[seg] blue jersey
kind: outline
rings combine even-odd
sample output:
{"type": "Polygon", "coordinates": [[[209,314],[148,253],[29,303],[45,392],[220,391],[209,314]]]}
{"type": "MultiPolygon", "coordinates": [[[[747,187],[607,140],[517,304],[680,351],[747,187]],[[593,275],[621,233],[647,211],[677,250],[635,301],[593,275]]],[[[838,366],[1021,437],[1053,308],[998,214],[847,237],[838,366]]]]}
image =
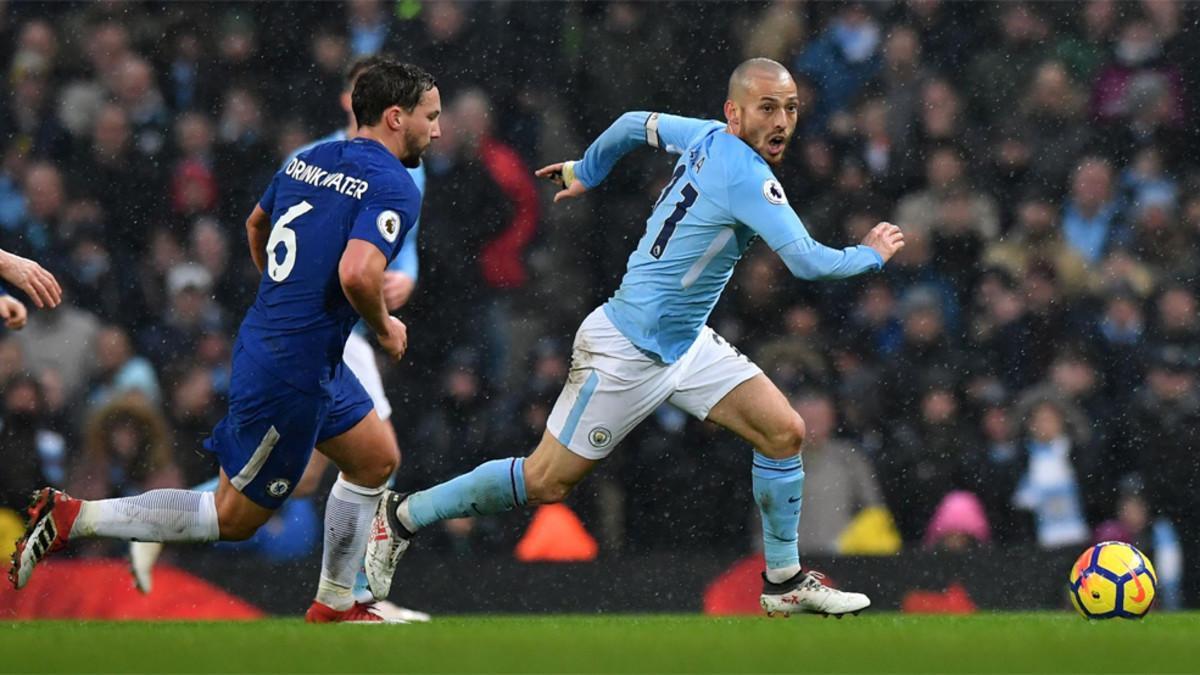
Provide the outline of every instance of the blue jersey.
{"type": "Polygon", "coordinates": [[[341,363],[346,339],[359,317],[343,293],[337,268],[349,239],[365,240],[378,248],[389,263],[393,261],[417,218],[421,198],[404,165],[381,144],[373,140],[359,138],[322,144],[300,154],[275,175],[258,205],[271,216],[272,228],[267,247],[267,263],[256,298],[239,331],[238,344],[262,367],[300,390],[316,393],[331,382],[336,366],[341,363]]]}
{"type": "Polygon", "coordinates": [[[602,181],[622,155],[645,143],[680,155],[671,179],[656,202],[647,221],[647,230],[630,258],[620,287],[603,308],[611,321],[635,346],[667,363],[675,362],[693,344],[730,278],[735,265],[755,236],[761,236],[781,257],[795,276],[807,279],[840,279],[882,267],[882,257],[866,245],[833,250],[814,241],[787,201],[784,191],[764,159],[747,144],[727,131],[722,123],[647,112],[630,112],[620,118],[592,144],[575,167],[576,178],[590,188],[602,181]]]}
{"type": "MultiPolygon", "coordinates": [[[[399,254],[387,268],[391,271],[398,271],[406,274],[416,281],[419,274],[419,265],[417,239],[420,223],[419,216],[417,220],[409,231],[399,254]]],[[[344,129],[340,129],[297,149],[284,160],[284,166],[300,154],[324,143],[335,141],[345,141],[348,137],[344,129]]],[[[415,168],[406,168],[422,198],[425,191],[426,181],[426,174],[423,162],[415,168]]]]}

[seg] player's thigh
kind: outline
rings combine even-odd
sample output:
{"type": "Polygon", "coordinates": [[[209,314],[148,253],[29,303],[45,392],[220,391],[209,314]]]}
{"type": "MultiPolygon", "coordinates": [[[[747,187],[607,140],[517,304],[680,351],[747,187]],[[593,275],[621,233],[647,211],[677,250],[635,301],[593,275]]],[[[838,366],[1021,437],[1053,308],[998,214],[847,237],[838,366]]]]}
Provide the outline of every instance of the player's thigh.
{"type": "Polygon", "coordinates": [[[255,503],[242,493],[235,489],[222,469],[214,498],[218,517],[220,539],[224,541],[241,541],[249,538],[274,515],[274,510],[255,503]]]}
{"type": "Polygon", "coordinates": [[[371,488],[383,486],[389,481],[398,463],[398,454],[393,433],[371,408],[356,424],[342,432],[318,442],[317,449],[334,463],[349,482],[371,488]]]}
{"type": "Polygon", "coordinates": [[[805,433],[803,421],[780,390],[764,374],[760,373],[734,387],[710,410],[707,419],[735,433],[766,455],[775,458],[792,456],[798,452],[805,433]]]}
{"type": "Polygon", "coordinates": [[[280,381],[239,353],[235,357],[230,389],[231,398],[227,415],[215,426],[212,434],[205,442],[205,447],[216,455],[229,487],[263,509],[273,510],[282,505],[302,475],[317,439],[317,430],[329,407],[326,396],[301,392],[280,381]]]}
{"type": "Polygon", "coordinates": [[[567,448],[547,430],[537,447],[524,463],[524,477],[527,496],[529,504],[553,503],[562,501],[574,486],[590,473],[600,460],[585,458],[567,448]]]}
{"type": "Polygon", "coordinates": [[[709,327],[704,327],[696,342],[685,356],[677,390],[669,400],[675,405],[699,418],[714,422],[734,432],[763,453],[773,457],[787,457],[797,453],[804,434],[803,422],[782,393],[757,366],[709,327]]]}
{"type": "Polygon", "coordinates": [[[330,409],[322,424],[318,438],[317,449],[336,464],[349,482],[368,487],[376,487],[387,483],[399,462],[398,450],[394,431],[389,424],[380,419],[374,408],[374,403],[357,378],[349,369],[342,365],[335,371],[333,380],[327,388],[332,401],[330,409]]]}
{"type": "Polygon", "coordinates": [[[637,350],[609,321],[599,308],[585,319],[576,335],[568,379],[547,420],[547,431],[562,446],[585,459],[598,460],[607,457],[626,435],[669,397],[674,389],[674,367],[656,362],[637,350]]]}

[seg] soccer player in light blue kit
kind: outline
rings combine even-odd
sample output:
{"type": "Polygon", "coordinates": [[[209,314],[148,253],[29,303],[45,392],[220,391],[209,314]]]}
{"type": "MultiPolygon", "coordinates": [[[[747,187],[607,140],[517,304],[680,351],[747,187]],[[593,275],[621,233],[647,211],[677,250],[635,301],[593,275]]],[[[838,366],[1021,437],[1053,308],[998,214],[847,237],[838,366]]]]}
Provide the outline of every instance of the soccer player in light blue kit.
{"type": "MultiPolygon", "coordinates": [[[[393,410],[385,392],[374,350],[368,340],[368,327],[361,320],[347,339],[343,356],[344,363],[358,379],[369,395],[381,420],[389,422],[393,410]]],[[[420,217],[406,235],[398,255],[388,266],[384,274],[383,289],[385,303],[389,312],[395,312],[407,303],[415,286],[419,272],[417,240],[420,217]]],[[[283,162],[281,170],[298,156],[324,143],[348,140],[355,135],[357,127],[352,108],[352,92],[358,77],[369,68],[389,60],[386,56],[372,55],[357,59],[346,69],[345,86],[338,100],[347,117],[347,125],[293,151],[283,162]]],[[[130,542],[128,554],[135,587],[143,593],[150,593],[153,586],[153,568],[163,549],[162,542],[130,542]]],[[[292,492],[292,497],[306,497],[316,490],[329,465],[328,459],[319,452],[311,455],[307,468],[292,492]]],[[[429,621],[428,614],[395,605],[386,599],[373,603],[373,611],[387,619],[398,621],[429,621]]],[[[406,168],[419,194],[423,196],[426,182],[424,164],[406,168]]],[[[354,589],[355,599],[366,602],[372,598],[364,575],[360,574],[354,589]]],[[[201,491],[216,491],[219,480],[215,478],[192,488],[201,491]]],[[[394,429],[389,423],[386,428],[395,440],[394,429]]]]}
{"type": "Polygon", "coordinates": [[[276,175],[246,222],[251,255],[262,275],[256,299],[242,323],[234,349],[229,411],[204,444],[222,466],[217,493],[162,488],[127,498],[83,501],[48,487],[36,492],[25,535],[17,542],[9,577],[18,589],[24,586],[41,560],[73,539],[91,537],[164,542],[243,540],[252,535],[288,497],[304,471],[314,446],[340,468],[325,510],[323,564],[315,598],[305,617],[309,622],[380,622],[385,619],[352,597],[352,586],[363,561],[369,530],[399,457],[393,433],[376,413],[373,401],[342,360],[346,341],[358,320],[365,320],[388,356],[398,360],[407,348],[407,327],[386,311],[383,276],[417,218],[421,198],[405,168],[416,166],[422,153],[439,134],[440,95],[432,76],[413,65],[387,62],[365,71],[353,92],[354,113],[361,126],[355,139],[318,145],[294,159],[276,175]]]}
{"type": "Polygon", "coordinates": [[[625,113],[591,145],[581,161],[545,166],[536,175],[556,179],[563,187],[554,200],[579,196],[602,181],[619,159],[637,146],[648,145],[681,155],[647,222],[647,231],[629,260],[626,275],[614,296],[585,319],[577,333],[569,378],[550,416],[542,441],[530,457],[493,460],[460,477],[408,496],[390,492],[375,519],[375,529],[390,533],[368,543],[367,574],[376,598],[387,594],[396,563],[417,530],[439,520],[501,512],[520,506],[558,502],[643,419],[665,402],[729,429],[753,445],[753,491],[762,519],[766,567],[761,603],[767,614],[802,612],[839,615],[861,611],[871,603],[866,596],[825,587],[819,573],[801,571],[797,538],[804,473],[800,453],[806,427],[785,397],[757,367],[704,324],[739,259],[755,235],[764,238],[797,277],[810,280],[837,279],[878,270],[904,243],[899,227],[880,222],[858,246],[837,250],[814,242],[790,206],[770,167],[779,164],[797,122],[798,97],[795,82],[783,66],[767,59],[751,59],[734,70],[725,107],[726,124],[644,112],[625,113]]]}

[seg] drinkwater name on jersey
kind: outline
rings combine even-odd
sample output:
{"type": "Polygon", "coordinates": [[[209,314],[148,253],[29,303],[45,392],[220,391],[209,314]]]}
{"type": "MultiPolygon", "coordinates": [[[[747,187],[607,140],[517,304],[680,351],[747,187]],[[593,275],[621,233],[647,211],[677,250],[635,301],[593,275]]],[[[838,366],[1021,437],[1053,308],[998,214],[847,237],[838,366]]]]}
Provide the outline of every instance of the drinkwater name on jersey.
{"type": "Polygon", "coordinates": [[[314,164],[310,164],[298,158],[293,158],[284,169],[285,175],[298,181],[317,187],[328,188],[346,196],[361,200],[369,186],[367,181],[339,172],[332,173],[314,164]]]}

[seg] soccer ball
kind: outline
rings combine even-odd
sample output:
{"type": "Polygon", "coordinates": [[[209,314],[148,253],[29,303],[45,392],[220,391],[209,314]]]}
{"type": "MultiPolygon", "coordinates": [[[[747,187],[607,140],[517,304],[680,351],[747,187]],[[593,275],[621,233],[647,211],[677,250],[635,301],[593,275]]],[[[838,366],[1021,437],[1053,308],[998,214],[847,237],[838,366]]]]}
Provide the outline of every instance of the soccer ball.
{"type": "Polygon", "coordinates": [[[1140,619],[1150,610],[1156,594],[1157,576],[1149,558],[1131,545],[1123,542],[1111,541],[1097,544],[1085,550],[1072,567],[1069,577],[1069,593],[1072,604],[1087,619],[1108,619],[1113,618],[1140,619]]]}

